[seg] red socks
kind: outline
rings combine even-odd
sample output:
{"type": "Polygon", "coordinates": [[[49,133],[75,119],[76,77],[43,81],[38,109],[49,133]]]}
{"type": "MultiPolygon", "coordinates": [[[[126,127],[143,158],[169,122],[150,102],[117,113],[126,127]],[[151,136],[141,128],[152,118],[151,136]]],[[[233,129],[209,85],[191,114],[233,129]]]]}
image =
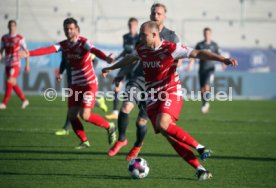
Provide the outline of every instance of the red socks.
{"type": "Polygon", "coordinates": [[[16,85],[13,86],[13,88],[15,92],[22,101],[25,101],[26,99],[22,91],[19,87],[17,83],[16,85]]]}
{"type": "Polygon", "coordinates": [[[193,138],[186,132],[182,129],[176,125],[174,124],[170,124],[167,129],[166,132],[168,135],[172,137],[178,141],[182,142],[194,148],[198,145],[198,142],[193,138]]]}
{"type": "MultiPolygon", "coordinates": [[[[82,142],[87,141],[87,138],[82,124],[79,118],[77,118],[75,119],[70,121],[72,125],[72,127],[74,131],[80,139],[82,142]]],[[[95,114],[91,113],[88,122],[89,122],[101,127],[108,129],[110,125],[109,124],[106,120],[97,114],[95,114]]]]}
{"type": "Polygon", "coordinates": [[[180,156],[188,163],[196,169],[197,168],[201,165],[200,163],[194,154],[190,149],[189,146],[181,142],[177,141],[175,142],[171,142],[171,144],[175,150],[179,155],[180,156]]]}
{"type": "Polygon", "coordinates": [[[25,101],[26,99],[22,91],[17,84],[13,86],[10,82],[7,81],[6,84],[6,88],[5,95],[3,101],[4,104],[7,105],[9,99],[12,92],[12,90],[13,88],[15,92],[22,101],[25,101]]]}
{"type": "Polygon", "coordinates": [[[12,92],[13,86],[10,82],[6,82],[6,88],[5,95],[3,101],[4,104],[7,105],[9,99],[12,92]]]}
{"type": "Polygon", "coordinates": [[[87,138],[82,124],[78,118],[75,119],[70,121],[72,125],[72,127],[74,131],[80,139],[82,142],[88,141],[87,140],[87,138]]]}
{"type": "Polygon", "coordinates": [[[91,113],[89,119],[87,121],[96,125],[100,127],[102,127],[106,129],[108,129],[110,125],[109,124],[104,118],[97,114],[95,114],[91,113]]]}

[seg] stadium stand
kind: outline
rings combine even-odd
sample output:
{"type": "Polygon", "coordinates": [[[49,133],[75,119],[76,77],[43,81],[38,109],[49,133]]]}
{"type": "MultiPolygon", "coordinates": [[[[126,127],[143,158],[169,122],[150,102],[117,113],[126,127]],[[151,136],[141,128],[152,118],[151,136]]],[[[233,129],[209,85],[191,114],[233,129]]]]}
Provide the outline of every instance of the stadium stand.
{"type": "MultiPolygon", "coordinates": [[[[49,41],[55,41],[63,39],[62,22],[65,17],[72,16],[79,20],[82,34],[88,37],[94,42],[104,44],[112,44],[116,45],[121,44],[121,37],[122,33],[126,32],[125,22],[131,16],[136,16],[141,22],[148,19],[150,7],[154,1],[138,0],[123,0],[119,1],[97,0],[84,0],[80,1],[72,0],[58,0],[39,1],[26,0],[22,1],[18,0],[2,0],[0,3],[0,27],[5,28],[8,20],[17,18],[19,22],[19,31],[30,41],[38,41],[42,42],[49,41]]],[[[270,0],[233,0],[235,1],[219,0],[197,1],[178,0],[166,1],[158,1],[166,4],[168,8],[168,17],[167,26],[173,28],[179,35],[186,44],[193,45],[202,38],[201,35],[202,29],[206,26],[213,28],[216,41],[220,41],[221,46],[230,47],[251,47],[276,48],[272,42],[276,40],[276,36],[272,33],[276,28],[275,20],[276,10],[272,8],[276,6],[276,1],[270,0]],[[224,4],[228,6],[220,6],[224,4]]],[[[1,29],[0,34],[6,33],[6,29],[1,29]]]]}

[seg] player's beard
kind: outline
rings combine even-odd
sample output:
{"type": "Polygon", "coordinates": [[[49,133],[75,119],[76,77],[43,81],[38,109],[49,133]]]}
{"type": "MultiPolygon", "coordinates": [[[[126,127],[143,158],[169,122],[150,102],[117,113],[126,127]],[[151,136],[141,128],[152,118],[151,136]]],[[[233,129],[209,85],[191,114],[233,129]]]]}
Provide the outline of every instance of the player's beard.
{"type": "Polygon", "coordinates": [[[69,34],[68,32],[67,39],[71,41],[75,39],[76,37],[77,39],[77,34],[73,33],[69,34]]]}

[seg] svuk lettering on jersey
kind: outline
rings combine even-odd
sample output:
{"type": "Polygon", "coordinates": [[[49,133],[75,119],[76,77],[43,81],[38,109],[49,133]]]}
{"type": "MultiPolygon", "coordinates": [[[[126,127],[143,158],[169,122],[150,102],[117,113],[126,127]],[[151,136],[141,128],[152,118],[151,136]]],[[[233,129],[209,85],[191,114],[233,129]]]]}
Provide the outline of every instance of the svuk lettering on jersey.
{"type": "Polygon", "coordinates": [[[160,61],[143,61],[143,66],[147,68],[159,68],[163,66],[161,64],[160,66],[160,61]]]}
{"type": "Polygon", "coordinates": [[[72,59],[82,59],[82,56],[77,54],[67,54],[67,58],[72,59]]]}

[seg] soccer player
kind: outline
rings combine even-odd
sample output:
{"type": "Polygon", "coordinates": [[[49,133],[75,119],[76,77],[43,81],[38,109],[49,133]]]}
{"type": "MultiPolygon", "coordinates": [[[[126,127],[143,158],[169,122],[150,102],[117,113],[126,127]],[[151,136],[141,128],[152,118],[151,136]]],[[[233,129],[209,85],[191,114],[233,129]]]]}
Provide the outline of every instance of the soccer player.
{"type": "MultiPolygon", "coordinates": [[[[127,155],[126,160],[130,160],[137,157],[142,147],[143,141],[145,136],[147,132],[147,128],[146,126],[148,117],[146,111],[146,106],[145,102],[138,94],[146,90],[144,82],[145,82],[141,63],[138,63],[121,69],[119,70],[126,69],[131,73],[128,79],[129,81],[126,86],[126,92],[133,94],[133,100],[128,96],[125,98],[121,109],[119,113],[118,126],[119,135],[118,140],[114,146],[109,150],[108,155],[112,157],[116,155],[120,150],[123,146],[127,145],[126,132],[129,120],[129,114],[133,109],[136,103],[140,109],[136,122],[136,140],[133,146],[127,155]]],[[[156,3],[152,5],[150,15],[150,19],[158,24],[159,32],[159,36],[160,35],[162,39],[172,42],[179,42],[179,38],[177,36],[174,31],[168,29],[164,25],[166,19],[166,15],[167,9],[165,5],[160,3],[156,3]]]]}
{"type": "MultiPolygon", "coordinates": [[[[14,90],[18,97],[21,99],[22,103],[22,109],[24,109],[29,105],[29,101],[26,98],[16,82],[19,75],[20,71],[21,64],[19,54],[20,48],[21,48],[26,52],[28,52],[27,47],[25,40],[21,35],[17,34],[17,24],[15,20],[10,20],[8,23],[8,27],[9,33],[2,36],[1,42],[0,53],[0,60],[2,59],[2,55],[5,50],[5,54],[6,76],[7,77],[6,84],[6,89],[3,101],[0,105],[0,109],[6,109],[8,101],[12,92],[12,90],[14,90]]],[[[27,56],[26,61],[25,72],[29,74],[30,68],[29,63],[29,59],[27,56]]]]}
{"type": "MultiPolygon", "coordinates": [[[[71,84],[71,69],[66,60],[66,57],[64,53],[62,51],[61,61],[60,65],[59,70],[55,72],[55,75],[57,79],[57,81],[61,81],[62,79],[62,75],[64,71],[65,70],[66,70],[67,80],[68,87],[70,88],[71,84]]],[[[61,136],[69,135],[69,131],[71,124],[69,118],[67,114],[66,119],[64,125],[62,128],[62,129],[56,131],[54,135],[61,136]]],[[[95,106],[100,108],[105,112],[107,112],[107,106],[103,97],[102,97],[95,101],[95,106]]],[[[93,65],[95,68],[98,62],[94,54],[91,54],[91,60],[93,64],[93,65]]],[[[80,33],[80,29],[78,26],[78,34],[80,33]]]]}
{"type": "Polygon", "coordinates": [[[71,69],[71,80],[72,80],[70,89],[72,90],[72,94],[73,95],[69,96],[68,103],[69,108],[68,115],[74,131],[81,141],[80,145],[75,149],[83,149],[89,147],[90,145],[81,122],[79,116],[86,121],[94,124],[107,130],[108,136],[108,140],[111,145],[116,141],[116,134],[115,125],[106,121],[106,120],[97,114],[91,113],[91,109],[93,109],[96,97],[96,93],[98,85],[96,75],[93,68],[93,64],[91,62],[91,53],[95,54],[99,58],[104,60],[109,63],[113,63],[113,58],[106,56],[103,52],[96,48],[90,41],[83,37],[78,34],[78,26],[77,21],[73,18],[68,18],[64,20],[63,24],[65,35],[67,39],[49,47],[41,48],[33,50],[28,53],[21,52],[22,57],[32,56],[36,56],[54,53],[59,51],[63,52],[69,65],[71,69]]]}
{"type": "Polygon", "coordinates": [[[210,156],[210,150],[207,149],[186,132],[175,124],[178,118],[182,107],[182,98],[181,87],[179,77],[176,71],[177,62],[175,60],[183,58],[197,58],[205,60],[213,60],[222,62],[226,64],[235,66],[238,64],[236,60],[232,58],[227,59],[219,55],[203,50],[196,50],[180,44],[181,43],[174,43],[163,40],[160,39],[158,26],[154,21],[149,21],[142,24],[140,31],[141,44],[136,47],[136,55],[129,55],[128,58],[102,70],[103,76],[106,76],[110,71],[133,63],[140,59],[138,62],[142,63],[148,95],[147,106],[147,113],[150,119],[156,133],[161,133],[170,143],[179,155],[187,162],[196,169],[198,180],[206,180],[212,177],[212,174],[202,166],[190,148],[191,147],[197,150],[203,160],[210,156]]]}
{"type": "MultiPolygon", "coordinates": [[[[65,70],[66,70],[66,78],[68,87],[70,88],[71,84],[71,71],[70,67],[66,61],[64,53],[62,53],[62,56],[60,65],[59,69],[55,74],[57,81],[59,81],[59,83],[62,79],[62,75],[65,70]]],[[[69,130],[71,126],[70,120],[68,116],[66,116],[66,119],[63,127],[62,128],[62,129],[56,131],[55,134],[55,135],[60,136],[64,136],[69,135],[69,130]]],[[[95,106],[101,109],[105,112],[107,112],[108,108],[105,102],[104,97],[100,97],[99,99],[96,99],[95,104],[95,106]]],[[[91,54],[92,63],[95,68],[98,62],[98,61],[94,54],[91,54]]]]}
{"type": "MultiPolygon", "coordinates": [[[[201,112],[204,113],[208,113],[210,105],[208,101],[210,100],[210,87],[214,81],[215,63],[214,61],[204,60],[200,60],[199,63],[199,79],[200,87],[202,102],[201,112]]],[[[220,54],[220,49],[217,43],[213,41],[212,40],[212,31],[209,27],[203,29],[204,40],[200,42],[196,45],[195,49],[200,50],[207,50],[214,53],[219,54],[220,54]]],[[[193,59],[192,58],[188,65],[187,69],[188,71],[193,64],[194,64],[195,60],[193,59]]]]}
{"type": "MultiPolygon", "coordinates": [[[[127,34],[123,35],[123,50],[116,59],[117,60],[124,57],[128,54],[129,54],[133,53],[135,46],[139,38],[138,33],[138,21],[136,18],[132,17],[128,19],[128,27],[129,31],[127,34]]],[[[114,119],[118,119],[118,108],[119,106],[118,91],[119,93],[122,87],[122,81],[127,71],[128,73],[128,68],[123,68],[119,70],[119,71],[113,82],[114,82],[115,86],[114,91],[113,110],[113,112],[112,113],[105,116],[106,118],[110,120],[114,119]]]]}
{"type": "Polygon", "coordinates": [[[165,5],[160,3],[156,3],[151,6],[151,10],[150,19],[151,21],[155,21],[158,26],[159,30],[159,34],[161,39],[164,39],[168,41],[175,42],[175,43],[179,42],[179,38],[178,37],[175,33],[175,32],[165,27],[165,25],[167,9],[165,5]]]}

